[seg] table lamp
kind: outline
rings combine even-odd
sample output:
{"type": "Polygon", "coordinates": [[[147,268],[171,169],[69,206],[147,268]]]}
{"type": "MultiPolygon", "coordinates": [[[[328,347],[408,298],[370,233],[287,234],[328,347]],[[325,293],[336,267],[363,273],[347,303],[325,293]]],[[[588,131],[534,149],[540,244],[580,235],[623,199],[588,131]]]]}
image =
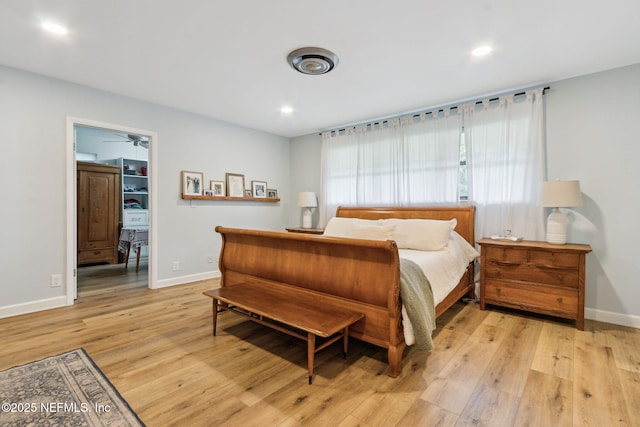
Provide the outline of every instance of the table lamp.
{"type": "Polygon", "coordinates": [[[554,181],[543,182],[541,192],[541,205],[544,207],[551,207],[552,210],[548,217],[547,221],[546,242],[554,244],[566,244],[567,221],[566,214],[560,211],[560,207],[573,207],[582,205],[582,200],[580,186],[578,180],[568,181],[563,181],[558,180],[554,181]]]}
{"type": "Polygon", "coordinates": [[[298,195],[298,206],[304,208],[302,226],[302,228],[312,228],[312,208],[317,207],[317,201],[316,196],[314,192],[299,192],[298,195]]]}

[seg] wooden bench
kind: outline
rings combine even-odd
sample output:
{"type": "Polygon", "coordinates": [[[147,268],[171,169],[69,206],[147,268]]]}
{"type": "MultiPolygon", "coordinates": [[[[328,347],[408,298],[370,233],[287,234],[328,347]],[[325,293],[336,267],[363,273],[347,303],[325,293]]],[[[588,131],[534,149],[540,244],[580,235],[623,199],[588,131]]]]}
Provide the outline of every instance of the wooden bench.
{"type": "Polygon", "coordinates": [[[342,338],[345,358],[348,348],[348,328],[354,323],[364,317],[364,314],[345,309],[334,303],[334,297],[275,283],[247,282],[226,287],[210,290],[203,293],[213,299],[213,335],[216,336],[217,312],[228,311],[250,318],[252,321],[295,337],[307,341],[308,375],[309,385],[313,380],[314,354],[342,338]],[[316,337],[329,338],[316,348],[316,337]],[[306,336],[283,325],[306,332],[306,336]]]}

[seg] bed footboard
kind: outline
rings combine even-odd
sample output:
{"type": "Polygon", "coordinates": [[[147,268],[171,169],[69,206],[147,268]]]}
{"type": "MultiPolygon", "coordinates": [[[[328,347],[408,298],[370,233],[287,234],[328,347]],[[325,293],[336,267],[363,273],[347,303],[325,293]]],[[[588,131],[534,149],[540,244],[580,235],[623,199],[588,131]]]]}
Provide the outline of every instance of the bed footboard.
{"type": "Polygon", "coordinates": [[[401,324],[399,261],[398,251],[395,242],[337,238],[293,233],[239,229],[217,226],[216,231],[222,235],[222,247],[219,260],[219,267],[222,275],[221,286],[231,286],[254,279],[288,285],[338,297],[343,307],[364,313],[365,317],[350,327],[349,335],[362,340],[388,349],[389,363],[389,375],[396,376],[400,373],[402,355],[405,345],[401,324]]]}

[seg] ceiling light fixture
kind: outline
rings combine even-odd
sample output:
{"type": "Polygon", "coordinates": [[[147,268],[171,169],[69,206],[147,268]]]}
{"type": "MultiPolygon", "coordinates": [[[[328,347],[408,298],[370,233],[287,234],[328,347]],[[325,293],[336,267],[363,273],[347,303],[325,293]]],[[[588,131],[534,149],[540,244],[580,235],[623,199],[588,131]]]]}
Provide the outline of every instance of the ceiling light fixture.
{"type": "Polygon", "coordinates": [[[64,27],[58,24],[48,21],[42,23],[41,27],[46,31],[57,35],[66,35],[69,31],[64,27]]]}
{"type": "Polygon", "coordinates": [[[288,63],[296,70],[304,74],[315,75],[319,75],[327,73],[337,66],[339,61],[337,55],[330,51],[322,48],[312,47],[307,47],[293,50],[287,57],[288,63]]]}
{"type": "Polygon", "coordinates": [[[492,47],[487,45],[486,45],[475,48],[472,52],[472,55],[478,57],[487,55],[493,51],[492,47]]]}
{"type": "Polygon", "coordinates": [[[288,106],[284,106],[280,108],[280,112],[283,114],[287,115],[293,113],[294,109],[292,107],[288,106]]]}

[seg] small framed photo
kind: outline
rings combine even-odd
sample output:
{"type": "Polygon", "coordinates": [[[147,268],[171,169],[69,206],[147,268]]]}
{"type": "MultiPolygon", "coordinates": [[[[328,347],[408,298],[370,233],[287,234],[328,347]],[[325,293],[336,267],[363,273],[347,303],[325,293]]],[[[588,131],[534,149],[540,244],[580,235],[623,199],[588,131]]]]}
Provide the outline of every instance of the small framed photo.
{"type": "Polygon", "coordinates": [[[204,196],[211,197],[215,196],[214,195],[214,190],[210,189],[205,189],[204,192],[204,196]]]}
{"type": "Polygon", "coordinates": [[[245,196],[246,198],[250,198],[254,197],[252,195],[252,190],[250,189],[245,189],[245,196]]]}
{"type": "Polygon", "coordinates": [[[203,172],[181,171],[182,179],[182,192],[184,196],[203,196],[203,172]]]}
{"type": "Polygon", "coordinates": [[[277,199],[278,197],[277,189],[267,189],[267,198],[273,199],[277,199]]]}
{"type": "Polygon", "coordinates": [[[245,187],[244,174],[226,173],[227,195],[230,197],[244,197],[244,191],[245,187]]]}
{"type": "Polygon", "coordinates": [[[221,180],[211,180],[210,183],[210,188],[212,192],[212,196],[217,197],[223,197],[226,195],[225,188],[225,182],[221,180]]]}
{"type": "Polygon", "coordinates": [[[263,181],[251,181],[252,187],[252,194],[254,198],[265,198],[267,197],[266,192],[267,183],[263,181]]]}

